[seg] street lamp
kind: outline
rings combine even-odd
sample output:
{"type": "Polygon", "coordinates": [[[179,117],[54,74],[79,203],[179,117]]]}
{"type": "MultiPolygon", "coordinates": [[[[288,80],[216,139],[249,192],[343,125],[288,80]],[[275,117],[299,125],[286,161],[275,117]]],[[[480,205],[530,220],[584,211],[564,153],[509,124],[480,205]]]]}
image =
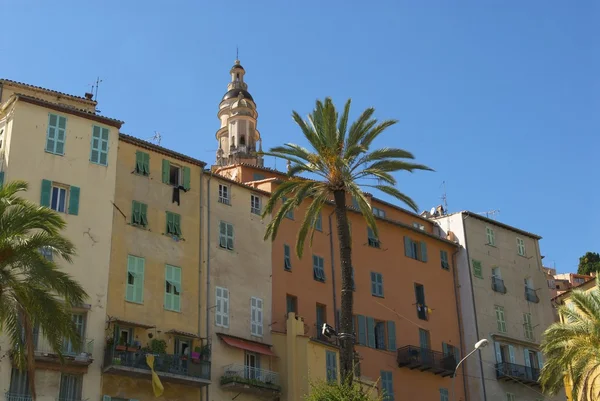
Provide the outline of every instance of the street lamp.
{"type": "Polygon", "coordinates": [[[455,401],[455,380],[458,369],[463,361],[464,361],[479,349],[484,347],[488,345],[489,341],[486,339],[481,339],[474,345],[474,349],[470,352],[463,358],[460,360],[456,366],[452,379],[452,400],[455,401]]]}

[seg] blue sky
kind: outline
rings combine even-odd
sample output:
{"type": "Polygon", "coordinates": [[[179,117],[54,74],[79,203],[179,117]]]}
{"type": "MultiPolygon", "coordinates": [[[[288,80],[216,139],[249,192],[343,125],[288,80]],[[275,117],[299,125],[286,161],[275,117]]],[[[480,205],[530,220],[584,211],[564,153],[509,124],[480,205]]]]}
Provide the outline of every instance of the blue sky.
{"type": "Polygon", "coordinates": [[[82,96],[98,75],[102,80],[97,98],[102,114],[126,121],[121,131],[147,140],[158,130],[163,136],[162,145],[206,161],[214,162],[217,105],[225,91],[237,44],[249,89],[258,105],[260,129],[265,149],[289,141],[303,141],[290,116],[292,109],[304,115],[311,111],[316,98],[330,96],[340,105],[351,96],[355,114],[369,106],[375,106],[377,118],[397,118],[400,122],[386,133],[377,145],[401,147],[414,152],[418,161],[431,166],[437,171],[398,175],[400,189],[413,196],[423,211],[440,203],[445,180],[450,211],[467,210],[478,212],[499,209],[498,220],[544,236],[541,246],[546,265],[555,265],[561,271],[575,271],[579,256],[589,250],[600,251],[596,227],[600,226],[598,171],[600,84],[600,3],[592,0],[566,1],[348,1],[135,1],[60,1],[0,0],[2,39],[0,43],[0,76],[82,96]]]}

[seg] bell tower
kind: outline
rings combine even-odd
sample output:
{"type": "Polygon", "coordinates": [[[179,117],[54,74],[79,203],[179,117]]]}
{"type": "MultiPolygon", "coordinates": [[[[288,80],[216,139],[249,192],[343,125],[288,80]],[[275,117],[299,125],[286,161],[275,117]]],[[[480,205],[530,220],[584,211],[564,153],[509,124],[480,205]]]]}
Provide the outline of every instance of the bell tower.
{"type": "Polygon", "coordinates": [[[263,167],[263,158],[256,153],[262,151],[262,146],[260,134],[256,128],[258,115],[254,101],[247,89],[248,87],[244,80],[246,72],[237,59],[230,71],[231,80],[228,84],[226,92],[219,105],[218,117],[220,121],[220,127],[216,134],[216,138],[218,142],[218,149],[216,155],[216,166],[225,166],[240,163],[245,163],[263,167]]]}

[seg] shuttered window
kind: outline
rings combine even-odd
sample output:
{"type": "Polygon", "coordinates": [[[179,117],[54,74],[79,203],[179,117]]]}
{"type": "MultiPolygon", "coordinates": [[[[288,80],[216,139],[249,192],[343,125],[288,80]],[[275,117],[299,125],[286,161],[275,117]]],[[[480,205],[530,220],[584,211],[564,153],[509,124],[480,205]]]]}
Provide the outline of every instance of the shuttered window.
{"type": "Polygon", "coordinates": [[[284,269],[289,271],[292,267],[291,262],[291,251],[289,245],[285,244],[284,245],[284,269]]]}
{"type": "Polygon", "coordinates": [[[222,221],[220,222],[219,241],[219,246],[224,249],[233,250],[234,248],[234,232],[232,224],[222,221]]]}
{"type": "Polygon", "coordinates": [[[149,167],[149,159],[150,157],[148,153],[140,151],[136,151],[136,158],[135,173],[141,175],[148,176],[150,172],[149,167]]]}
{"type": "Polygon", "coordinates": [[[166,233],[170,235],[177,236],[182,236],[181,225],[181,215],[167,211],[166,214],[166,233]]]}
{"type": "Polygon", "coordinates": [[[496,305],[494,306],[496,317],[497,323],[497,327],[498,331],[502,333],[506,333],[506,325],[504,313],[504,307],[496,305]]]}
{"type": "Polygon", "coordinates": [[[428,259],[427,254],[427,245],[424,241],[419,242],[414,240],[407,236],[404,236],[404,244],[405,256],[417,260],[424,262],[427,262],[428,259]]]}
{"type": "Polygon", "coordinates": [[[261,298],[253,297],[251,299],[251,334],[254,336],[263,337],[263,301],[261,298]]]}
{"type": "Polygon", "coordinates": [[[143,227],[145,227],[148,225],[147,214],[147,204],[142,203],[137,201],[132,201],[132,207],[131,224],[143,227]]]}
{"type": "Polygon", "coordinates": [[[447,388],[441,388],[439,389],[440,395],[440,401],[449,401],[449,393],[447,388]]]}
{"type": "Polygon", "coordinates": [[[330,382],[336,382],[337,380],[337,353],[332,351],[326,350],[326,363],[327,381],[330,382]]]}
{"type": "Polygon", "coordinates": [[[145,259],[128,254],[127,269],[126,299],[128,302],[143,303],[144,276],[145,268],[145,259]]]}
{"type": "Polygon", "coordinates": [[[60,116],[55,114],[49,113],[48,127],[47,134],[46,145],[45,150],[47,152],[59,155],[64,155],[65,142],[66,134],[66,117],[60,116]]]}
{"type": "Polygon", "coordinates": [[[101,127],[94,125],[92,129],[91,152],[90,157],[90,161],[93,163],[102,165],[106,166],[108,163],[108,155],[109,133],[109,129],[107,128],[101,127]]]}
{"type": "Polygon", "coordinates": [[[220,287],[216,287],[215,290],[216,299],[215,316],[215,325],[219,327],[229,327],[229,292],[227,288],[220,287]]]}
{"type": "Polygon", "coordinates": [[[486,227],[486,235],[487,245],[495,246],[495,235],[494,230],[490,227],[486,227]]]}
{"type": "Polygon", "coordinates": [[[181,268],[175,266],[167,265],[165,267],[165,298],[164,305],[165,309],[173,311],[179,312],[181,308],[181,268]]]}
{"type": "Polygon", "coordinates": [[[82,400],[82,391],[83,375],[63,374],[65,373],[61,374],[59,396],[59,400],[82,400]]]}
{"type": "Polygon", "coordinates": [[[323,258],[319,256],[313,255],[313,273],[314,279],[318,281],[325,282],[324,260],[323,258]]]}
{"type": "Polygon", "coordinates": [[[448,255],[447,251],[443,250],[440,251],[441,266],[443,269],[448,270],[449,270],[449,266],[448,255]]]}
{"type": "Polygon", "coordinates": [[[393,376],[391,371],[381,371],[381,384],[383,396],[383,401],[394,401],[393,380],[393,376]]]}
{"type": "Polygon", "coordinates": [[[383,286],[383,278],[381,273],[371,272],[371,283],[372,295],[380,297],[384,297],[383,286]]]}
{"type": "Polygon", "coordinates": [[[524,330],[525,338],[529,340],[534,340],[533,328],[531,320],[531,313],[523,313],[524,326],[524,330]]]}
{"type": "Polygon", "coordinates": [[[483,278],[482,267],[481,262],[476,260],[472,260],[473,275],[478,278],[483,278]]]}

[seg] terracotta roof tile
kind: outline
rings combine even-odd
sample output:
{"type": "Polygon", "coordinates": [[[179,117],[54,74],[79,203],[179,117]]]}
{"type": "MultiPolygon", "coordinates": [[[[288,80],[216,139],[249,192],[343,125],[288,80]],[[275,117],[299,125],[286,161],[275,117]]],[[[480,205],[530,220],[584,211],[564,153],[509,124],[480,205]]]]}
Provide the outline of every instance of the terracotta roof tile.
{"type": "Polygon", "coordinates": [[[93,100],[90,100],[84,97],[77,96],[49,89],[41,87],[20,82],[12,80],[6,79],[0,79],[0,84],[5,83],[16,86],[19,86],[34,89],[41,90],[58,95],[86,102],[86,103],[95,105],[97,102],[93,100]]]}

